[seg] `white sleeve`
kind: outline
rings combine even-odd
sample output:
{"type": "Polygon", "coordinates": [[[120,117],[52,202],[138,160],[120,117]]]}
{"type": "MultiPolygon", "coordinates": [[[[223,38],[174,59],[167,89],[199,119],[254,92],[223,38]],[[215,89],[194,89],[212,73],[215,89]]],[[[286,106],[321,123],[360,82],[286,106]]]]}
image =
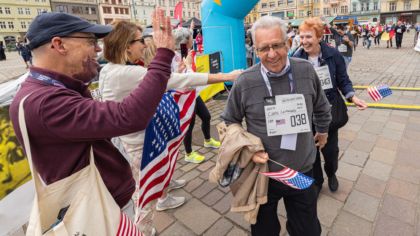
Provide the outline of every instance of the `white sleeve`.
{"type": "Polygon", "coordinates": [[[206,85],[208,81],[208,74],[206,73],[172,73],[167,85],[167,89],[184,88],[194,88],[198,86],[206,85]]]}

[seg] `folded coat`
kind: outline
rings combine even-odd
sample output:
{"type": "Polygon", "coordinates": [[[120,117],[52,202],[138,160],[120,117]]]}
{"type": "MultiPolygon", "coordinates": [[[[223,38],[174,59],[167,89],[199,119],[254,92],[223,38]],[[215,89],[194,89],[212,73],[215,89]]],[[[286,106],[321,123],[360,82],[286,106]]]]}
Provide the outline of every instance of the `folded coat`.
{"type": "Polygon", "coordinates": [[[233,195],[231,206],[231,212],[243,212],[246,221],[255,225],[260,204],[265,204],[267,200],[268,178],[258,173],[261,172],[268,172],[268,164],[257,164],[252,161],[252,157],[255,152],[264,151],[264,147],[260,139],[254,135],[244,130],[240,124],[232,124],[226,127],[225,123],[221,123],[217,127],[220,139],[222,143],[219,149],[216,165],[210,173],[209,178],[210,182],[219,183],[224,178],[224,174],[228,167],[234,165],[238,166],[242,171],[238,179],[232,181],[229,186],[233,195]]]}

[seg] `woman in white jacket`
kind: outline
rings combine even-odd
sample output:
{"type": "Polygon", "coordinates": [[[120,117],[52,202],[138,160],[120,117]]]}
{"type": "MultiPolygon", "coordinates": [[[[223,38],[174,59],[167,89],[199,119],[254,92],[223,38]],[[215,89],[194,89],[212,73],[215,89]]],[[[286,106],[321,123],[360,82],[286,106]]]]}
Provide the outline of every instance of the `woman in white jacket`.
{"type": "MultiPolygon", "coordinates": [[[[140,65],[145,47],[141,28],[130,22],[121,21],[113,23],[114,29],[104,40],[104,58],[109,62],[102,69],[99,76],[99,86],[103,100],[121,101],[125,97],[142,81],[148,69],[140,65]]],[[[185,73],[172,73],[171,78],[168,82],[167,89],[184,88],[191,88],[208,84],[227,81],[234,81],[239,74],[238,70],[227,74],[185,73]]],[[[127,153],[136,183],[138,184],[140,162],[144,140],[144,131],[140,131],[132,134],[126,135],[120,137],[126,153],[127,153]]],[[[168,194],[157,202],[161,210],[175,208],[185,203],[185,197],[175,197],[168,194]]],[[[171,181],[167,191],[184,186],[186,181],[179,180],[177,181],[171,181]]],[[[146,235],[153,234],[150,227],[142,227],[140,222],[140,227],[146,235]]],[[[137,191],[134,196],[136,197],[137,191]]]]}

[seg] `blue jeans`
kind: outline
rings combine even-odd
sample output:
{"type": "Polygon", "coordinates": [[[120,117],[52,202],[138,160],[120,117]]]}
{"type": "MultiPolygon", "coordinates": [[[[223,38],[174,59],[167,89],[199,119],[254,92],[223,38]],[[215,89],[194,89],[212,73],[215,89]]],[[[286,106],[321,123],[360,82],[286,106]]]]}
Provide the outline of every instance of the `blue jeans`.
{"type": "Polygon", "coordinates": [[[344,56],[343,57],[346,65],[346,69],[347,69],[352,59],[352,57],[344,56]]]}

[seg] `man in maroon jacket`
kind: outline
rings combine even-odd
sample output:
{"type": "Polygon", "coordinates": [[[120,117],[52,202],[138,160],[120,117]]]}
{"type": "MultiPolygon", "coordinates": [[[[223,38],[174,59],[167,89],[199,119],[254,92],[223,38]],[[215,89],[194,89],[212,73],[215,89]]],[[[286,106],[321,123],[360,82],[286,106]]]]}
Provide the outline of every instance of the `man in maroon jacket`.
{"type": "Polygon", "coordinates": [[[29,94],[24,103],[24,107],[34,166],[44,181],[49,184],[69,176],[88,165],[90,148],[93,147],[96,165],[108,189],[119,206],[125,210],[133,206],[130,200],[135,188],[134,180],[128,163],[110,141],[110,138],[144,130],[155,112],[164,92],[171,73],[171,62],[174,55],[173,42],[169,18],[165,17],[162,10],[158,9],[153,19],[155,43],[158,48],[156,56],[150,65],[145,79],[123,102],[99,102],[92,99],[87,88],[89,81],[97,75],[98,64],[96,60],[97,53],[102,50],[97,43],[98,38],[104,37],[113,29],[109,26],[92,24],[78,17],[63,13],[44,13],[36,17],[30,25],[27,35],[33,55],[34,63],[25,82],[21,86],[10,108],[10,114],[19,142],[23,144],[18,121],[18,109],[20,101],[29,94]]]}

